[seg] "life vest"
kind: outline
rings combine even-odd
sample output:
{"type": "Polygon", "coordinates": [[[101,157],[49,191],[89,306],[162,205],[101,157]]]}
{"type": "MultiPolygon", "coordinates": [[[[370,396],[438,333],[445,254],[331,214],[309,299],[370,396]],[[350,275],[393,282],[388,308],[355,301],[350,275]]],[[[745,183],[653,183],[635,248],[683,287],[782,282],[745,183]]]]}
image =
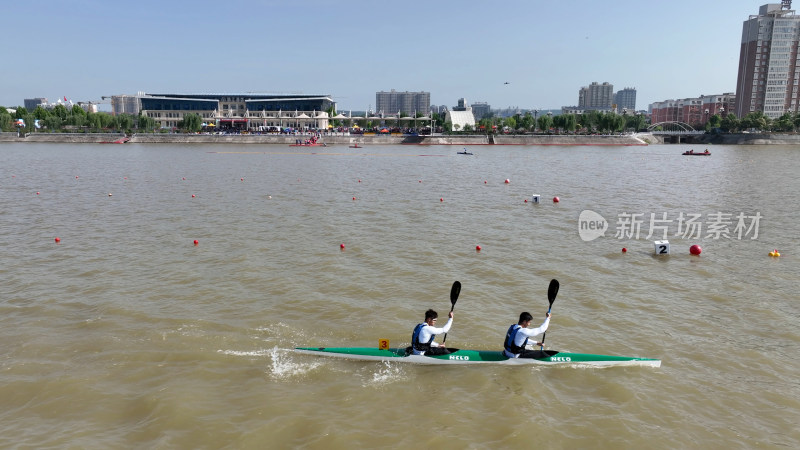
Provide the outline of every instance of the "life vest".
{"type": "Polygon", "coordinates": [[[430,350],[431,346],[431,341],[432,343],[436,335],[432,335],[429,341],[425,343],[419,342],[419,338],[422,328],[426,326],[426,323],[420,323],[414,328],[412,335],[412,346],[414,350],[421,352],[425,352],[430,350]]]}
{"type": "Polygon", "coordinates": [[[504,346],[505,350],[512,354],[520,354],[524,351],[528,341],[527,336],[521,347],[515,344],[515,338],[517,334],[522,327],[517,324],[515,324],[510,326],[506,335],[504,346]]]}

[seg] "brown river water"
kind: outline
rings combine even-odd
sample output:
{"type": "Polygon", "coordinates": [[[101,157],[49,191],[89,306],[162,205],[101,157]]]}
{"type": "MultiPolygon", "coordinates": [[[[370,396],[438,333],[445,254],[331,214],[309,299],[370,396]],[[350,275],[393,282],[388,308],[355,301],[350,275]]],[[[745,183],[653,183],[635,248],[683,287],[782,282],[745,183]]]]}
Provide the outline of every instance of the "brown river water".
{"type": "Polygon", "coordinates": [[[609,449],[744,448],[800,448],[800,313],[798,289],[800,150],[784,146],[711,146],[711,157],[681,157],[687,146],[611,147],[471,146],[472,155],[456,155],[461,147],[378,146],[353,149],[343,146],[304,148],[256,145],[77,145],[2,143],[0,155],[0,448],[590,448],[609,449]],[[542,319],[547,309],[547,286],[553,277],[561,282],[545,347],[553,350],[660,358],[662,367],[429,366],[344,360],[293,353],[297,346],[377,346],[379,338],[403,347],[428,307],[447,314],[452,281],[463,283],[447,345],[475,349],[501,349],[505,330],[525,310],[542,319]],[[584,210],[608,225],[605,234],[590,241],[579,227],[584,210]],[[667,234],[671,254],[655,256],[654,242],[667,234]],[[702,246],[702,255],[689,254],[693,243],[702,246]]]}

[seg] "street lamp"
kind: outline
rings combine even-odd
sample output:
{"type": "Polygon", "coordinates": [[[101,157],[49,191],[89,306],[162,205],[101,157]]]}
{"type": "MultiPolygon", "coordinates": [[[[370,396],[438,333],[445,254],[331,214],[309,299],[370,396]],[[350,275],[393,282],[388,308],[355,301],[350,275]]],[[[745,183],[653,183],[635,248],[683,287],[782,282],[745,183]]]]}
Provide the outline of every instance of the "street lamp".
{"type": "Polygon", "coordinates": [[[533,111],[534,115],[534,134],[536,130],[536,129],[538,125],[537,118],[539,111],[538,109],[534,109],[533,111]]]}

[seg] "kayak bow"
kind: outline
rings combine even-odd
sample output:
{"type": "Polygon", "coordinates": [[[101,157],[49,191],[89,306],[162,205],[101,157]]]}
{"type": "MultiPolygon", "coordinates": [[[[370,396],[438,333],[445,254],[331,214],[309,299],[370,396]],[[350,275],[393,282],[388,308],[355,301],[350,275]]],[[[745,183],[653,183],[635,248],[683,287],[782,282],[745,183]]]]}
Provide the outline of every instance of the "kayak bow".
{"type": "Polygon", "coordinates": [[[407,355],[407,348],[396,348],[382,349],[367,347],[308,347],[294,349],[299,353],[314,355],[335,357],[367,361],[389,361],[406,362],[422,364],[525,364],[613,366],[639,366],[660,367],[661,363],[659,359],[564,352],[549,350],[540,351],[542,358],[508,358],[500,351],[494,351],[451,349],[451,353],[444,355],[407,355]]]}

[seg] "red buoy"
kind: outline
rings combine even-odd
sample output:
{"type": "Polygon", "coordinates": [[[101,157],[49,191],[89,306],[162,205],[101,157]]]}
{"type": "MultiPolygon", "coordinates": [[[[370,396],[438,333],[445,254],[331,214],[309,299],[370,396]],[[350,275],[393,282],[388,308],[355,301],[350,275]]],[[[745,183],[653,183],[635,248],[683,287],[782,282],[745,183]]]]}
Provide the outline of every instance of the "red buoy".
{"type": "Polygon", "coordinates": [[[695,255],[699,255],[702,253],[702,249],[699,245],[695,244],[690,247],[690,254],[695,255]]]}
{"type": "Polygon", "coordinates": [[[59,237],[55,237],[54,241],[56,242],[54,243],[60,243],[61,239],[59,237]]]}
{"type": "Polygon", "coordinates": [[[525,198],[524,203],[527,203],[529,201],[526,199],[525,198]]]}
{"type": "Polygon", "coordinates": [[[199,245],[199,241],[195,239],[193,242],[193,243],[195,246],[199,245]]]}
{"type": "Polygon", "coordinates": [[[479,245],[476,246],[476,251],[481,251],[481,246],[479,245]]]}
{"type": "Polygon", "coordinates": [[[508,180],[507,178],[505,181],[505,184],[509,184],[510,182],[509,178],[508,180]]]}
{"type": "Polygon", "coordinates": [[[195,194],[191,194],[193,195],[190,197],[195,198],[195,194]]]}
{"type": "Polygon", "coordinates": [[[558,198],[557,196],[553,198],[553,202],[556,203],[560,202],[559,196],[558,198]]]}
{"type": "Polygon", "coordinates": [[[627,248],[622,248],[622,253],[626,253],[627,252],[627,248]]]}
{"type": "Polygon", "coordinates": [[[343,243],[340,244],[340,249],[344,250],[345,248],[345,244],[343,243]]]}
{"type": "Polygon", "coordinates": [[[440,202],[443,202],[443,198],[440,198],[440,202]]]}

